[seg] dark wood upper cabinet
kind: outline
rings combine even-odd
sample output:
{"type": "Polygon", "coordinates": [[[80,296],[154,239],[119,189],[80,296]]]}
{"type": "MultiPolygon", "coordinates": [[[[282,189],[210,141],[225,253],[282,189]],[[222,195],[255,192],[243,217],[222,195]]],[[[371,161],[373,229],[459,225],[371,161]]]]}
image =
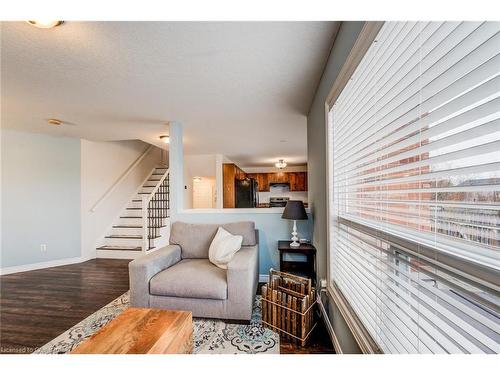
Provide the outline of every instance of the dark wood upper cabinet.
{"type": "Polygon", "coordinates": [[[289,183],[289,173],[283,172],[279,172],[275,173],[268,173],[269,183],[289,183]]]}
{"type": "Polygon", "coordinates": [[[269,187],[268,174],[266,173],[250,173],[246,175],[248,178],[252,178],[256,180],[258,184],[259,192],[267,192],[269,191],[269,187]]]}
{"type": "Polygon", "coordinates": [[[287,174],[289,174],[290,190],[291,191],[307,191],[307,172],[291,172],[287,174]]]}
{"type": "Polygon", "coordinates": [[[269,180],[268,175],[267,173],[261,173],[257,174],[257,180],[260,193],[261,192],[269,192],[270,190],[269,180]]]}

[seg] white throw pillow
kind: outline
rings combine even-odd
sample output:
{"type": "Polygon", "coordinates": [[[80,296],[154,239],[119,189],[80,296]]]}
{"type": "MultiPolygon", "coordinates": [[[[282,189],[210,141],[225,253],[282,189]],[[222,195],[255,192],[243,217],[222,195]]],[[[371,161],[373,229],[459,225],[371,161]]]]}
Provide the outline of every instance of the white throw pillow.
{"type": "Polygon", "coordinates": [[[209,248],[209,259],[212,263],[218,267],[223,269],[227,269],[227,265],[231,260],[236,252],[241,248],[243,237],[240,235],[233,235],[221,227],[219,227],[217,233],[214,238],[209,248]]]}

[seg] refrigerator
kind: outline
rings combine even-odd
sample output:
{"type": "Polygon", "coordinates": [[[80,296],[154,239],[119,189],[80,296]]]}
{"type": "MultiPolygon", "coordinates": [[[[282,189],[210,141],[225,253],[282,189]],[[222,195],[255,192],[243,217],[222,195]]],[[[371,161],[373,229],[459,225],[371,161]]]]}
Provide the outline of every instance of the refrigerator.
{"type": "Polygon", "coordinates": [[[256,180],[252,178],[247,178],[240,180],[235,180],[235,195],[236,201],[235,208],[254,208],[258,206],[258,184],[256,180]]]}

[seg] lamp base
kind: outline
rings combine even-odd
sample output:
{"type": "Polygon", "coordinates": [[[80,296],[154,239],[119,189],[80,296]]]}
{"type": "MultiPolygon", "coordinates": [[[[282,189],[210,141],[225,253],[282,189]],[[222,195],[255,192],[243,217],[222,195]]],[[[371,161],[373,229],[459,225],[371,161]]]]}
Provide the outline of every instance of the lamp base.
{"type": "Polygon", "coordinates": [[[291,237],[292,243],[289,245],[292,247],[299,247],[300,245],[299,241],[298,243],[297,241],[300,239],[296,236],[298,235],[296,225],[296,220],[294,220],[293,222],[293,226],[292,239],[291,237]]]}

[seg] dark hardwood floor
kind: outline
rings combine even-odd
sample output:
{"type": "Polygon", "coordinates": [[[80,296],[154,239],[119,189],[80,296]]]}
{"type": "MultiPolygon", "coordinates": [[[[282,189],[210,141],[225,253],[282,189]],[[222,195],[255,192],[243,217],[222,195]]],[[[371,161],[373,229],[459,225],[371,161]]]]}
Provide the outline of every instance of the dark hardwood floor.
{"type": "Polygon", "coordinates": [[[0,278],[0,353],[30,353],[73,326],[129,289],[128,270],[129,260],[96,259],[82,263],[2,276],[0,278]]]}
{"type": "MultiPolygon", "coordinates": [[[[95,259],[83,263],[8,275],[0,276],[0,353],[30,353],[73,326],[129,289],[128,270],[129,260],[95,259]]],[[[333,353],[333,348],[326,330],[320,322],[305,348],[282,338],[280,349],[283,354],[320,353],[333,353]]]]}

